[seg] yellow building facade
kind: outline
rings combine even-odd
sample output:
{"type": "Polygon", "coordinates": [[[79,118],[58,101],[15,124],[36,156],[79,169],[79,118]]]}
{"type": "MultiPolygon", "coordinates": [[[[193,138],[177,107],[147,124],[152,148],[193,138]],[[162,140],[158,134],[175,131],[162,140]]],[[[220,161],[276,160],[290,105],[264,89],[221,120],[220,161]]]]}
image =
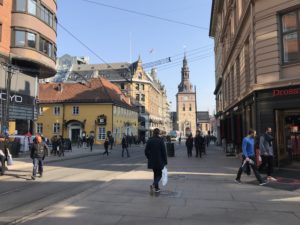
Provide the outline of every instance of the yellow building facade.
{"type": "Polygon", "coordinates": [[[96,144],[102,144],[109,133],[114,134],[116,143],[120,143],[123,133],[130,135],[137,135],[138,117],[138,112],[128,103],[126,98],[116,86],[105,79],[101,78],[101,83],[99,79],[93,80],[86,86],[81,84],[76,83],[70,84],[66,83],[60,84],[54,83],[40,84],[40,95],[39,114],[36,126],[36,132],[40,133],[44,136],[51,139],[54,136],[61,135],[65,138],[69,138],[72,142],[76,142],[79,136],[90,135],[94,136],[96,144]],[[58,91],[56,87],[60,87],[58,91]]]}

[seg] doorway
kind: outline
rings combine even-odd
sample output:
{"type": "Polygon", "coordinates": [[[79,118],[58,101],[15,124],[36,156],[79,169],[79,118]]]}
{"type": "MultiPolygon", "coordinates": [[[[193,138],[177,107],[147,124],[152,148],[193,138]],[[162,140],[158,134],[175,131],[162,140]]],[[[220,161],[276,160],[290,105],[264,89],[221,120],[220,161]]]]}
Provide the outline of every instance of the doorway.
{"type": "Polygon", "coordinates": [[[78,138],[80,135],[80,129],[78,128],[75,128],[71,129],[71,139],[72,143],[76,143],[78,139],[78,138]]]}
{"type": "Polygon", "coordinates": [[[278,110],[274,113],[276,113],[276,125],[277,137],[276,135],[277,143],[278,162],[280,166],[280,164],[285,161],[287,161],[290,163],[300,163],[300,110],[278,110]]]}

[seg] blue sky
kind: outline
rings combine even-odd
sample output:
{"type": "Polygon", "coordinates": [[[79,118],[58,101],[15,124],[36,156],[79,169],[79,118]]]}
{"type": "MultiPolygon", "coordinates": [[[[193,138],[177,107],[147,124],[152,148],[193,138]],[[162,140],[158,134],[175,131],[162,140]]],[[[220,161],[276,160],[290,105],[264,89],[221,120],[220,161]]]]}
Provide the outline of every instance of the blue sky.
{"type": "MultiPolygon", "coordinates": [[[[215,102],[213,93],[214,89],[214,69],[213,40],[208,37],[211,5],[211,0],[109,0],[92,0],[98,2],[122,8],[136,11],[205,28],[201,29],[189,26],[178,24],[134,14],[94,4],[84,0],[58,0],[58,17],[59,23],[70,31],[85,44],[91,48],[99,56],[107,62],[111,63],[116,62],[129,62],[131,57],[132,61],[137,60],[139,55],[141,56],[143,63],[151,62],[168,57],[171,57],[172,62],[157,67],[159,79],[166,87],[169,100],[172,102],[172,110],[176,111],[176,99],[177,87],[180,82],[183,53],[185,49],[190,69],[190,79],[193,85],[197,86],[197,107],[199,111],[209,110],[211,114],[215,111],[215,102]]],[[[57,40],[58,52],[58,57],[66,53],[75,56],[90,56],[90,63],[103,63],[86,48],[83,46],[60,27],[58,26],[57,40]]]]}

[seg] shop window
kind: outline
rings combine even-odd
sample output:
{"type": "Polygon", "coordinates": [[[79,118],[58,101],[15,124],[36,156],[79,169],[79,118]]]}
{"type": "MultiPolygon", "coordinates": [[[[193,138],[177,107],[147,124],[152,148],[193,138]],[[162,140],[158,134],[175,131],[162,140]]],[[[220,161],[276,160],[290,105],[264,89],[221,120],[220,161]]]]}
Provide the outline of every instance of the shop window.
{"type": "Polygon", "coordinates": [[[99,127],[98,130],[98,140],[105,140],[106,136],[106,131],[105,127],[99,127]]]}
{"type": "Polygon", "coordinates": [[[43,134],[43,123],[37,123],[37,133],[42,134],[43,134]]]}
{"type": "Polygon", "coordinates": [[[55,106],[53,110],[54,110],[54,115],[58,116],[59,114],[60,116],[60,106],[55,106]]]}
{"type": "Polygon", "coordinates": [[[283,50],[283,63],[299,62],[300,60],[299,40],[300,30],[300,23],[299,25],[300,17],[300,10],[296,10],[282,15],[281,20],[282,42],[283,50]]]}
{"type": "Polygon", "coordinates": [[[54,123],[53,128],[53,133],[57,133],[56,134],[60,133],[60,123],[54,123]]]}
{"type": "Polygon", "coordinates": [[[79,115],[79,106],[73,106],[73,115],[79,115]]]}

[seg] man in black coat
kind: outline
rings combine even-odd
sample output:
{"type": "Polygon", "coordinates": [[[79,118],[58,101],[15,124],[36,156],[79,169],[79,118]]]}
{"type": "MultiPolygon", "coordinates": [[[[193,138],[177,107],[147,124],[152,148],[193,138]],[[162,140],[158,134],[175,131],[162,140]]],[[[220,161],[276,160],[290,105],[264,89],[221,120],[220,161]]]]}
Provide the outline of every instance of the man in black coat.
{"type": "Polygon", "coordinates": [[[41,178],[43,174],[43,161],[45,158],[46,154],[48,151],[48,146],[44,143],[42,142],[42,138],[38,133],[35,137],[35,143],[32,145],[30,153],[30,156],[33,161],[33,170],[32,179],[35,180],[37,172],[37,168],[38,170],[41,178]]]}
{"type": "Polygon", "coordinates": [[[200,158],[202,157],[202,153],[201,149],[203,145],[205,140],[204,139],[201,135],[201,133],[198,129],[196,132],[196,137],[195,135],[194,141],[196,152],[196,157],[200,156],[200,158]]]}
{"type": "Polygon", "coordinates": [[[157,127],[153,132],[153,137],[150,138],[147,142],[145,150],[145,156],[147,157],[148,161],[148,168],[153,170],[154,176],[153,184],[150,187],[151,191],[158,192],[160,192],[159,185],[159,181],[161,180],[162,176],[162,170],[167,163],[167,158],[165,144],[162,138],[159,137],[160,130],[157,127]]]}

